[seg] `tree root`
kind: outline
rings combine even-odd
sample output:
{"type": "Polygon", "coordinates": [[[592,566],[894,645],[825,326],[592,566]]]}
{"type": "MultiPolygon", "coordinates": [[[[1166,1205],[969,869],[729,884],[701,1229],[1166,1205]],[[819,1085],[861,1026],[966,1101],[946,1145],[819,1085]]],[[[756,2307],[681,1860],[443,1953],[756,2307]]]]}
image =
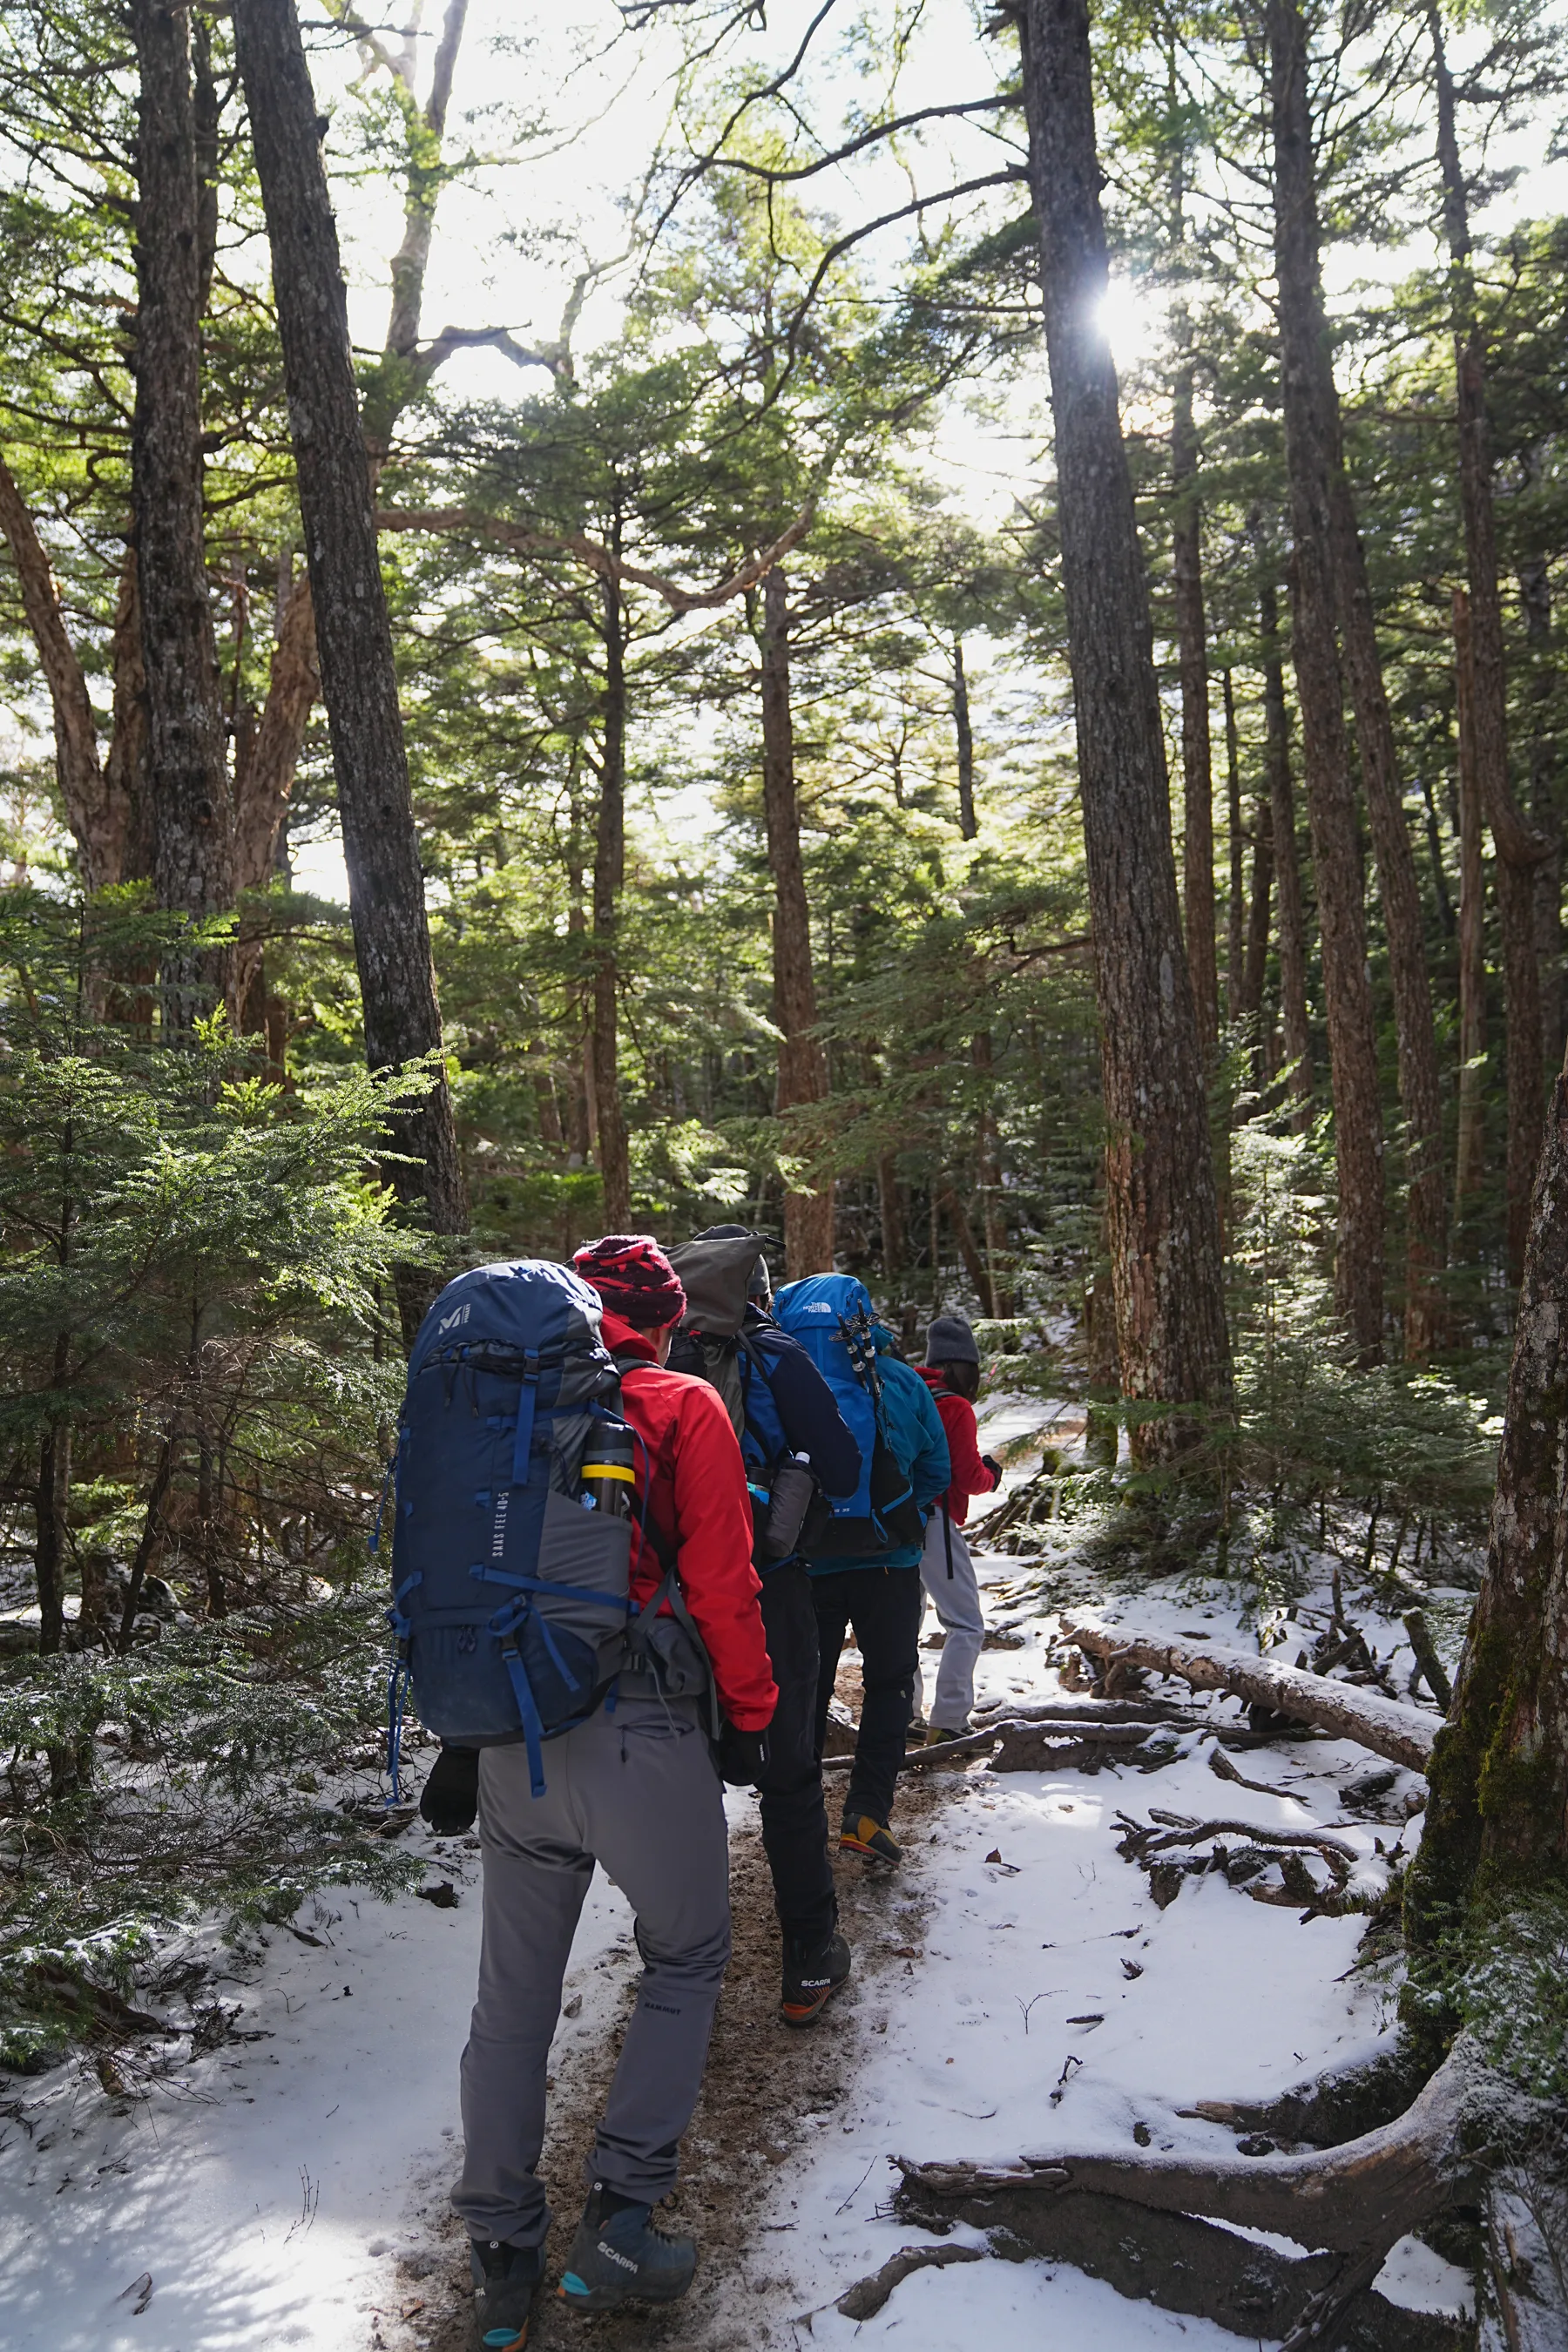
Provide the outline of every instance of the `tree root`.
{"type": "Polygon", "coordinates": [[[1078,2153],[1025,2156],[1016,2167],[994,2169],[967,2164],[909,2164],[898,2159],[906,2178],[942,2198],[1007,2192],[1047,2185],[1107,2194],[1162,2211],[1180,2212],[1284,2234],[1309,2247],[1360,2257],[1373,2242],[1385,2247],[1449,2204],[1477,2195],[1482,2169],[1460,2143],[1468,2095],[1480,2063],[1464,2037],[1401,2117],[1351,2142],[1307,2155],[1261,2157],[1078,2153]]]}

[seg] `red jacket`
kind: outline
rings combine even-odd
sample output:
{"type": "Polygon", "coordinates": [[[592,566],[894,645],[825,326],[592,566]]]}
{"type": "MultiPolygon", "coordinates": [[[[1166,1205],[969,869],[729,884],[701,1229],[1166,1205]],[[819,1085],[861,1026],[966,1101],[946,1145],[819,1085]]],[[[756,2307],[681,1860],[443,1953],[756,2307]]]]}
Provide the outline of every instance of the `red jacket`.
{"type": "Polygon", "coordinates": [[[946,1387],[941,1367],[917,1367],[934,1396],[948,1443],[952,1479],[942,1499],[952,1522],[962,1527],[966,1522],[968,1501],[974,1496],[993,1492],[1001,1480],[985,1466],[978,1450],[976,1416],[972,1403],[946,1387]]]}
{"type": "MultiPolygon", "coordinates": [[[[708,1652],[724,1715],[739,1731],[760,1731],[771,1722],[777,1698],[758,1601],[761,1586],[752,1562],[752,1518],[739,1444],[720,1395],[707,1381],[658,1367],[652,1339],[605,1307],[602,1320],[605,1345],[621,1360],[623,1414],[644,1440],[634,1454],[637,1508],[647,1500],[649,1519],[676,1548],[680,1589],[708,1652]]],[[[635,1516],[630,1589],[635,1602],[647,1602],[663,1576],[663,1567],[652,1545],[641,1542],[635,1516]]]]}

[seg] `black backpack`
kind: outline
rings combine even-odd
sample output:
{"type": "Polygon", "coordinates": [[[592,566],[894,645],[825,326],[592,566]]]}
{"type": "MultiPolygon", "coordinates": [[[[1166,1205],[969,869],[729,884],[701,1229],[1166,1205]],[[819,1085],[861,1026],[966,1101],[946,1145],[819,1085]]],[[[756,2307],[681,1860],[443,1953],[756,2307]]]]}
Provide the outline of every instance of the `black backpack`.
{"type": "Polygon", "coordinates": [[[745,1421],[742,1353],[756,1358],[743,1333],[752,1271],[763,1245],[760,1234],[747,1234],[694,1241],[671,1248],[668,1255],[687,1295],[688,1308],[673,1338],[667,1361],[669,1369],[700,1378],[716,1390],[724,1403],[738,1439],[743,1434],[745,1421]]]}

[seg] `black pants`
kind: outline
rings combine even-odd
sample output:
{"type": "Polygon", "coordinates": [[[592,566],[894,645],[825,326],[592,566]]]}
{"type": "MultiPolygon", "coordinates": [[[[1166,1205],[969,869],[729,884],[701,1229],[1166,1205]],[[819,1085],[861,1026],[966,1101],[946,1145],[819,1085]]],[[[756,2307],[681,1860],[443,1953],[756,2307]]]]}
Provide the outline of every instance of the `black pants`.
{"type": "Polygon", "coordinates": [[[768,1570],[762,1579],[761,1611],[779,1700],[769,1733],[770,1760],[759,1787],[763,1843],[773,1877],[777,1912],[784,1937],[816,1947],[826,1940],[837,1922],[816,1721],[819,1656],[816,1616],[807,1571],[796,1561],[768,1570]]]}
{"type": "Polygon", "coordinates": [[[919,1669],[918,1639],[924,1597],[918,1567],[862,1569],[820,1574],[811,1580],[821,1655],[816,1717],[816,1753],[820,1757],[837,1666],[847,1631],[852,1626],[861,1656],[864,1696],[856,1751],[845,1802],[846,1818],[866,1814],[885,1824],[889,1820],[912,1712],[919,1669]]]}

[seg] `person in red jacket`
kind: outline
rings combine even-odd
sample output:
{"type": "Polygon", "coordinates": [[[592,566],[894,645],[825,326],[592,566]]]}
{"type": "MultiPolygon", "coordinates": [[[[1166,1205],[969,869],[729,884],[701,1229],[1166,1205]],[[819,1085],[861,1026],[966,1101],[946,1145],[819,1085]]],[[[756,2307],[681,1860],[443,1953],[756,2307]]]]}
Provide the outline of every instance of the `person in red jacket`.
{"type": "Polygon", "coordinates": [[[920,1370],[934,1397],[947,1440],[952,1467],[951,1483],[930,1514],[921,1564],[922,1582],[946,1635],[929,1717],[928,1741],[934,1744],[960,1737],[967,1727],[973,1701],[974,1669],[984,1643],[984,1625],[973,1562],[963,1531],[971,1497],[994,1491],[1003,1476],[1000,1463],[979,1453],[973,1399],[978,1394],[980,1362],[973,1329],[966,1318],[957,1315],[934,1318],[928,1330],[925,1364],[920,1370]]]}
{"type": "Polygon", "coordinates": [[[591,2190],[561,2279],[560,2298],[582,2313],[677,2301],[689,2288],[696,2263],[695,2242],[656,2227],[651,2211],[677,2185],[677,2151],[700,2093],[715,2005],[730,1951],[728,1837],[694,1627],[725,1719],[717,1759],[725,1777],[748,1781],[764,1769],[775,1696],[752,1559],[752,1515],[740,1448],[721,1399],[705,1381],[661,1369],[686,1297],[665,1255],[646,1236],[611,1236],[577,1252],[574,1268],[603,1301],[602,1338],[621,1368],[621,1412],[642,1442],[635,1446],[631,1597],[646,1608],[671,1567],[681,1601],[648,1646],[664,1666],[619,1675],[614,1700],[553,1742],[547,1787],[534,1797],[523,1745],[487,1748],[479,1762],[479,1815],[484,1854],[484,1917],[479,1990],[461,2072],[466,2163],[452,2202],[470,2232],[481,2342],[493,2352],[521,2352],[542,2280],[550,2214],[537,2170],[545,2122],[546,2072],[572,1937],[596,1861],[632,1904],[644,1975],[585,2171],[591,2190]]]}

